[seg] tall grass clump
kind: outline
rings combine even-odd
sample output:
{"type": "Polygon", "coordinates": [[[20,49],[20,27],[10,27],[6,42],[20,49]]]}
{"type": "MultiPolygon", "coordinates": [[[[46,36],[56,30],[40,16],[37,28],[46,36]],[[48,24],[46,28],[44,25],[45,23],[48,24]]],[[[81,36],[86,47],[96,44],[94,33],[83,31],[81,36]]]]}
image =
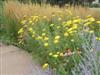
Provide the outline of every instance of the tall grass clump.
{"type": "Polygon", "coordinates": [[[63,10],[58,7],[59,6],[52,7],[48,4],[49,5],[43,4],[41,6],[38,4],[30,4],[32,3],[28,4],[24,4],[17,1],[7,1],[9,2],[5,2],[4,10],[5,8],[5,14],[9,15],[9,10],[10,12],[10,14],[15,14],[17,17],[18,18],[20,19],[21,18],[25,15],[31,16],[34,15],[41,15],[44,16],[42,15],[49,16],[54,12],[61,10],[63,10]]]}
{"type": "MultiPolygon", "coordinates": [[[[17,41],[17,35],[18,37],[17,33],[19,27],[20,28],[19,22],[17,18],[14,14],[14,13],[7,15],[6,15],[4,11],[4,7],[5,5],[3,1],[1,1],[2,5],[0,5],[0,10],[1,8],[0,13],[0,31],[1,37],[0,38],[2,42],[9,43],[13,43],[17,41]]],[[[10,11],[9,12],[10,14],[10,11]]]]}
{"type": "Polygon", "coordinates": [[[3,15],[2,9],[3,11],[3,4],[0,0],[0,11],[1,9],[0,14],[0,32],[1,34],[1,30],[3,33],[2,29],[3,30],[1,26],[2,22],[2,17],[3,19],[2,15],[3,15]]]}
{"type": "Polygon", "coordinates": [[[67,9],[71,10],[73,14],[81,17],[84,17],[90,14],[94,16],[92,17],[98,18],[96,19],[100,19],[100,13],[99,15],[100,11],[98,8],[97,10],[91,9],[87,7],[77,6],[70,6],[70,5],[66,7],[66,6],[62,8],[60,8],[57,6],[55,6],[53,7],[48,4],[42,4],[41,6],[38,4],[30,4],[32,3],[24,4],[17,1],[8,1],[6,2],[5,3],[4,10],[5,8],[5,14],[9,15],[9,10],[10,12],[10,14],[14,14],[19,18],[25,15],[30,15],[28,16],[36,15],[49,16],[49,18],[52,14],[53,13],[57,11],[65,11],[65,9],[67,9]]]}

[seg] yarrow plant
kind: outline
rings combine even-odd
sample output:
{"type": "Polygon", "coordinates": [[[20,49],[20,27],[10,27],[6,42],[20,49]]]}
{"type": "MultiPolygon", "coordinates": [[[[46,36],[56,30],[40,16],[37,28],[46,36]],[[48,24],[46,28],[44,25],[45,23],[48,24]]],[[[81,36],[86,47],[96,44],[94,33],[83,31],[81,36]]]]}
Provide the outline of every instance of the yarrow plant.
{"type": "Polygon", "coordinates": [[[19,45],[21,45],[25,47],[30,51],[33,52],[33,55],[37,55],[40,59],[42,65],[43,63],[43,69],[45,69],[49,67],[53,70],[57,72],[56,75],[67,75],[72,74],[71,70],[76,66],[75,64],[80,62],[81,58],[81,56],[84,56],[85,52],[83,47],[84,39],[82,39],[82,36],[85,36],[90,39],[88,41],[91,46],[92,41],[91,41],[94,34],[96,36],[96,40],[100,41],[100,21],[96,21],[91,15],[88,16],[84,19],[80,18],[79,16],[75,16],[68,10],[67,10],[65,12],[60,11],[53,13],[51,18],[49,18],[46,16],[30,16],[32,17],[24,16],[24,17],[21,21],[21,25],[22,25],[18,32],[19,37],[18,42],[19,40],[19,45]]]}

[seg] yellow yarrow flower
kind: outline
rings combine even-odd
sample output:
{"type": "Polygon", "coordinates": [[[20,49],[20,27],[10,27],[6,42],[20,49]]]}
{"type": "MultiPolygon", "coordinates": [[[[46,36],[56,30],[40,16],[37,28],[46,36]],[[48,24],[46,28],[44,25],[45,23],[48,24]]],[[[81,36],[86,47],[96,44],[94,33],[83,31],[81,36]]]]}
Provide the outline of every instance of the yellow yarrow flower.
{"type": "Polygon", "coordinates": [[[26,22],[26,20],[22,20],[21,23],[22,24],[24,25],[26,22]]]}
{"type": "Polygon", "coordinates": [[[31,32],[34,34],[35,34],[35,31],[31,32]]]}
{"type": "Polygon", "coordinates": [[[56,54],[54,54],[53,57],[56,58],[59,56],[56,54]]]}
{"type": "Polygon", "coordinates": [[[82,20],[79,19],[75,19],[74,21],[73,19],[73,23],[78,23],[82,20]]]}
{"type": "Polygon", "coordinates": [[[55,38],[56,40],[61,38],[60,37],[58,34],[56,37],[55,35],[55,38]]]}
{"type": "Polygon", "coordinates": [[[42,68],[44,69],[48,68],[49,64],[48,63],[44,63],[46,64],[43,64],[42,68]]]}
{"type": "Polygon", "coordinates": [[[91,17],[90,19],[89,17],[89,21],[95,21],[95,18],[91,17]]]}
{"type": "Polygon", "coordinates": [[[65,37],[69,36],[69,35],[66,31],[64,34],[65,37]]]}
{"type": "Polygon", "coordinates": [[[34,30],[31,28],[29,28],[29,31],[32,32],[34,30]]]}
{"type": "Polygon", "coordinates": [[[73,29],[77,29],[78,27],[77,23],[76,25],[75,23],[72,28],[73,29]]]}
{"type": "Polygon", "coordinates": [[[91,24],[91,22],[88,22],[83,25],[86,26],[87,26],[91,24]]]}
{"type": "Polygon", "coordinates": [[[24,29],[22,27],[20,30],[19,28],[18,34],[25,32],[24,31],[24,29]]]}
{"type": "Polygon", "coordinates": [[[60,56],[63,56],[65,54],[61,53],[60,52],[60,56]]]}
{"type": "Polygon", "coordinates": [[[56,44],[59,43],[59,40],[54,40],[55,45],[56,44]]]}
{"type": "Polygon", "coordinates": [[[100,21],[96,21],[96,23],[100,24],[100,21]]]}
{"type": "Polygon", "coordinates": [[[35,38],[38,40],[41,40],[42,38],[43,37],[39,36],[35,38]]]}
{"type": "Polygon", "coordinates": [[[68,26],[69,25],[72,24],[72,21],[70,20],[66,22],[68,26]]]}
{"type": "Polygon", "coordinates": [[[34,38],[35,36],[33,33],[32,37],[34,38]]]}
{"type": "Polygon", "coordinates": [[[46,41],[50,39],[48,37],[44,37],[45,42],[46,41]]]}
{"type": "Polygon", "coordinates": [[[29,24],[32,24],[32,20],[31,21],[30,19],[29,24]]]}
{"type": "Polygon", "coordinates": [[[50,45],[48,43],[44,43],[45,48],[46,47],[50,45]]]}
{"type": "Polygon", "coordinates": [[[90,30],[89,33],[91,33],[91,34],[95,32],[92,30],[90,30]]]}
{"type": "Polygon", "coordinates": [[[45,36],[46,34],[47,33],[42,33],[42,36],[45,36]]]}
{"type": "Polygon", "coordinates": [[[52,56],[53,54],[54,53],[49,53],[49,56],[52,56]]]}
{"type": "Polygon", "coordinates": [[[57,54],[60,54],[60,52],[57,52],[57,54]]]}
{"type": "Polygon", "coordinates": [[[72,34],[75,32],[73,31],[68,32],[71,34],[72,34]]]}
{"type": "Polygon", "coordinates": [[[35,35],[35,31],[32,32],[32,36],[34,39],[35,35]]]}
{"type": "Polygon", "coordinates": [[[67,31],[69,32],[73,30],[73,28],[69,28],[67,31]]]}
{"type": "Polygon", "coordinates": [[[100,38],[98,37],[96,37],[96,40],[100,41],[100,38]]]}

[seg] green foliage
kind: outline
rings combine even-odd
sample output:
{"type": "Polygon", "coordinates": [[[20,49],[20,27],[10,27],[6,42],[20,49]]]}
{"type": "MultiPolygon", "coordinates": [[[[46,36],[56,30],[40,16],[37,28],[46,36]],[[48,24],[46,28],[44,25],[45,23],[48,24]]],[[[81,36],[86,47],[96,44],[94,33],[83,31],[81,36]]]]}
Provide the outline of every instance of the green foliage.
{"type": "MultiPolygon", "coordinates": [[[[85,50],[85,53],[84,56],[82,56],[81,58],[82,59],[80,63],[76,64],[75,68],[73,68],[73,70],[72,70],[72,75],[100,75],[100,62],[99,61],[100,61],[100,56],[99,57],[97,53],[99,52],[95,50],[93,50],[94,49],[93,46],[92,47],[90,45],[86,46],[88,44],[88,41],[85,39],[87,41],[87,43],[86,42],[84,42],[84,50],[85,50]],[[88,47],[86,48],[86,47],[88,47]],[[88,49],[87,49],[88,48],[88,49]]],[[[94,46],[96,46],[96,42],[94,46]]],[[[93,43],[94,43],[94,42],[93,43]]]]}
{"type": "MultiPolygon", "coordinates": [[[[99,75],[99,73],[98,58],[95,56],[96,54],[94,50],[93,51],[95,43],[92,40],[95,35],[98,42],[100,39],[100,21],[96,21],[92,16],[87,16],[87,18],[83,19],[77,16],[73,16],[71,12],[69,10],[65,10],[65,12],[59,11],[55,12],[52,16],[53,17],[49,18],[46,16],[30,16],[32,17],[25,16],[19,21],[14,14],[15,13],[8,15],[4,14],[3,7],[4,6],[0,6],[1,11],[0,12],[0,37],[1,35],[0,39],[6,43],[9,44],[16,44],[17,42],[17,46],[21,47],[28,51],[28,52],[32,53],[33,57],[35,57],[39,60],[41,64],[48,63],[49,67],[53,70],[55,71],[55,75],[83,75],[87,73],[87,71],[85,72],[84,70],[90,67],[91,67],[92,70],[91,75],[99,75]],[[89,65],[87,64],[88,62],[89,64],[89,65]],[[82,67],[82,71],[81,69],[82,67]]],[[[43,67],[46,68],[46,66],[43,67]]],[[[99,54],[98,55],[99,57],[99,54]]]]}
{"type": "Polygon", "coordinates": [[[8,17],[5,13],[4,15],[3,3],[2,1],[2,7],[0,4],[0,11],[1,9],[0,14],[0,32],[1,38],[0,38],[3,42],[5,39],[6,42],[13,43],[17,41],[17,35],[18,37],[17,32],[19,27],[20,28],[18,20],[14,15],[9,15],[8,17]]]}
{"type": "Polygon", "coordinates": [[[76,64],[79,64],[82,59],[81,56],[83,57],[86,55],[84,54],[88,52],[89,51],[87,50],[92,48],[92,41],[93,35],[97,35],[99,37],[97,34],[100,32],[99,28],[100,26],[100,21],[96,21],[92,16],[89,16],[85,19],[79,18],[81,17],[73,16],[70,11],[67,10],[66,15],[65,13],[60,11],[52,15],[53,16],[49,19],[48,17],[44,16],[38,16],[24,17],[21,22],[22,26],[19,30],[18,32],[19,36],[19,45],[23,45],[28,51],[33,53],[33,57],[35,55],[39,57],[41,62],[41,64],[48,63],[50,68],[55,69],[56,71],[56,75],[67,75],[72,74],[71,70],[75,67],[76,64]],[[96,32],[97,31],[99,32],[96,32]],[[85,46],[87,47],[84,47],[85,46]]]}

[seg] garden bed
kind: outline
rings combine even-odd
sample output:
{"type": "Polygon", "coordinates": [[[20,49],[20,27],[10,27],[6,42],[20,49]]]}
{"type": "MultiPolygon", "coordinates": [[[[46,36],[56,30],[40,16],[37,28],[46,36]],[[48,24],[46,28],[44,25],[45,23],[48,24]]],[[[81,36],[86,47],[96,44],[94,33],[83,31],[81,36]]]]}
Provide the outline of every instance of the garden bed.
{"type": "Polygon", "coordinates": [[[50,8],[46,8],[45,6],[33,5],[23,4],[15,2],[5,2],[3,7],[1,8],[2,10],[0,13],[1,22],[0,23],[2,25],[1,27],[2,29],[0,30],[2,34],[2,38],[0,39],[6,40],[9,44],[13,44],[17,46],[26,50],[33,55],[33,57],[39,61],[44,70],[50,69],[51,70],[56,73],[53,75],[86,75],[86,73],[90,74],[91,75],[98,75],[100,74],[99,70],[100,68],[97,54],[97,50],[96,46],[99,47],[99,43],[96,43],[100,41],[100,21],[99,12],[95,12],[88,8],[84,8],[79,6],[74,7],[64,8],[60,9],[59,7],[54,7],[46,6],[50,8]],[[88,15],[88,14],[92,14],[93,15],[88,15]],[[23,8],[25,9],[27,10],[23,10],[23,8]],[[90,67],[91,69],[88,68],[90,67]]]}

